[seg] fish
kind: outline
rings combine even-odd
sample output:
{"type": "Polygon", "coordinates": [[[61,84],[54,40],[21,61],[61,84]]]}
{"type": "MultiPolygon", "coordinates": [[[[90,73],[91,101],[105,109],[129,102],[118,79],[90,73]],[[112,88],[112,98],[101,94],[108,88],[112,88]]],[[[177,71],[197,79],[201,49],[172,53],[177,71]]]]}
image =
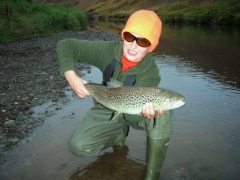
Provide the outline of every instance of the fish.
{"type": "Polygon", "coordinates": [[[121,86],[109,82],[106,86],[91,82],[89,82],[84,85],[89,94],[99,103],[111,110],[121,113],[132,114],[136,114],[141,115],[142,107],[147,103],[152,103],[156,112],[160,109],[165,110],[163,111],[174,109],[181,107],[186,104],[183,100],[186,98],[184,96],[176,92],[166,89],[158,87],[148,87],[126,86],[121,86]]]}

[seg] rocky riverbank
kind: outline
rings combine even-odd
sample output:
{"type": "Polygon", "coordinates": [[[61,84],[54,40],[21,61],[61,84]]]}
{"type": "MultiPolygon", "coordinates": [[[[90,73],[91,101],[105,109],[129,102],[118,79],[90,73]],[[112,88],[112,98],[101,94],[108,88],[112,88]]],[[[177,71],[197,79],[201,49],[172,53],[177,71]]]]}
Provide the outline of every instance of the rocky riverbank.
{"type": "MultiPolygon", "coordinates": [[[[68,84],[64,77],[60,77],[59,72],[59,67],[56,52],[56,45],[61,39],[68,38],[72,38],[92,40],[117,40],[117,41],[121,40],[119,35],[109,32],[94,30],[89,31],[75,32],[64,32],[43,36],[36,36],[26,39],[19,40],[9,43],[1,43],[0,46],[0,113],[0,149],[6,150],[17,144],[19,140],[27,136],[30,132],[34,131],[34,128],[43,124],[46,117],[50,116],[62,108],[59,106],[54,107],[50,110],[46,108],[45,114],[40,116],[33,116],[34,112],[33,107],[49,102],[61,102],[63,105],[68,102],[65,92],[68,84]]],[[[90,73],[91,67],[89,64],[75,62],[76,69],[80,71],[79,75],[81,75],[81,70],[86,70],[87,69],[90,73]]]]}

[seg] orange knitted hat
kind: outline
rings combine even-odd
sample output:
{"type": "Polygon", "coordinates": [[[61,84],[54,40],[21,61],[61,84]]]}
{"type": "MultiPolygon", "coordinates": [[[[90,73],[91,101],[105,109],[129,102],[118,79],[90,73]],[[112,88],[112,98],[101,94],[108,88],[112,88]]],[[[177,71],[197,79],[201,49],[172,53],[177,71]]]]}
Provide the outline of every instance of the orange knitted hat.
{"type": "Polygon", "coordinates": [[[151,42],[151,48],[149,51],[151,52],[155,49],[159,42],[159,40],[161,33],[162,27],[162,23],[160,19],[156,13],[152,11],[148,10],[141,10],[137,11],[130,16],[122,32],[122,40],[123,38],[123,34],[124,32],[128,32],[136,34],[143,37],[147,39],[151,42]]]}

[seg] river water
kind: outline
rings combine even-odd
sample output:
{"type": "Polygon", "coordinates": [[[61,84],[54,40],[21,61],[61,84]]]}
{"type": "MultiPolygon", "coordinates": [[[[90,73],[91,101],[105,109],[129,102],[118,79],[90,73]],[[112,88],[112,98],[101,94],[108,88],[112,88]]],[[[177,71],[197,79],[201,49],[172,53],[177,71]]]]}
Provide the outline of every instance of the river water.
{"type": "MultiPolygon", "coordinates": [[[[164,25],[160,43],[154,53],[155,59],[160,70],[161,82],[159,86],[179,92],[185,96],[186,106],[176,109],[173,118],[173,130],[166,158],[161,173],[161,180],[194,179],[200,180],[204,179],[225,180],[240,180],[240,56],[240,30],[233,28],[174,26],[164,25]]],[[[93,105],[91,98],[73,100],[52,116],[47,118],[43,126],[37,128],[15,148],[6,153],[6,162],[1,165],[0,178],[5,179],[109,179],[141,179],[146,157],[146,132],[131,129],[126,141],[126,145],[120,154],[114,155],[110,148],[100,153],[98,157],[91,157],[77,158],[67,150],[67,142],[80,120],[93,105]]],[[[98,23],[95,28],[120,33],[122,24],[102,24],[98,23]]],[[[101,74],[98,69],[92,67],[91,73],[85,72],[85,79],[101,83],[101,74]]],[[[44,111],[49,104],[33,109],[38,113],[44,111]]],[[[66,91],[70,99],[71,99],[71,91],[66,91]]]]}

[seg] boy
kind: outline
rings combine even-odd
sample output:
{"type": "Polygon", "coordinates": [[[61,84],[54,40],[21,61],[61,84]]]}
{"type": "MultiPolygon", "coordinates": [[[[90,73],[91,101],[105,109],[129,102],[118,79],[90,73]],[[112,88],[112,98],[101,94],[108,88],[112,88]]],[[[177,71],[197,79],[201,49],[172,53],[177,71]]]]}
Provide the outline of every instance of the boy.
{"type": "MultiPolygon", "coordinates": [[[[70,39],[66,39],[59,42],[57,48],[57,53],[60,64],[61,75],[64,74],[71,87],[80,98],[90,95],[84,87],[86,81],[76,75],[74,69],[74,60],[79,60],[83,62],[87,62],[99,68],[103,73],[103,84],[109,81],[117,83],[124,86],[157,86],[160,81],[159,70],[150,52],[154,50],[158,44],[162,28],[162,24],[160,19],[153,11],[143,10],[139,10],[130,16],[121,34],[123,42],[111,41],[93,41],[70,39]]],[[[142,116],[126,114],[122,114],[112,119],[114,111],[108,109],[98,103],[89,111],[84,119],[80,122],[69,143],[71,152],[78,156],[94,156],[104,149],[111,147],[115,149],[122,147],[124,144],[129,125],[135,129],[147,130],[147,169],[143,179],[150,180],[159,179],[161,166],[163,164],[167,149],[170,135],[172,131],[171,122],[172,111],[167,111],[159,110],[156,118],[154,112],[152,103],[146,103],[142,109],[142,116]]]]}

